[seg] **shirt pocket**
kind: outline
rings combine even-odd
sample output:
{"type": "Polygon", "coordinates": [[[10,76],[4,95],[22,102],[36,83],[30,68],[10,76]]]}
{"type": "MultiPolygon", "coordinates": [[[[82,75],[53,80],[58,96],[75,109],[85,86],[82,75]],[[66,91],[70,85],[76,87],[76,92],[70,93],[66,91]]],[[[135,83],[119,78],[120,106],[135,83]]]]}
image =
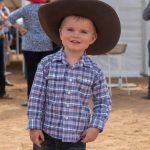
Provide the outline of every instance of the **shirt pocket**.
{"type": "MultiPolygon", "coordinates": [[[[46,80],[47,84],[46,89],[46,98],[49,103],[54,103],[56,102],[56,96],[58,97],[59,94],[60,98],[62,95],[62,91],[61,93],[63,86],[62,88],[64,76],[62,74],[52,73],[53,72],[49,73],[46,80]]],[[[58,99],[57,97],[57,101],[58,99]]]]}
{"type": "Polygon", "coordinates": [[[91,86],[92,88],[92,83],[90,79],[86,78],[77,78],[77,87],[79,95],[79,96],[81,99],[81,100],[85,101],[83,100],[88,100],[90,97],[92,93],[92,92],[91,88],[92,90],[91,86]]]}

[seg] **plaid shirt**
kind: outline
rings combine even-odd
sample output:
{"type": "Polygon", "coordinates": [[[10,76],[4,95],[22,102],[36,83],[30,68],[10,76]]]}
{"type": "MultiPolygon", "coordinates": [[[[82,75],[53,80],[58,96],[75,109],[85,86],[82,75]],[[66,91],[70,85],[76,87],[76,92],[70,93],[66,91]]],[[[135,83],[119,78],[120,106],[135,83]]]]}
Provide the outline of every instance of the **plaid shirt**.
{"type": "Polygon", "coordinates": [[[96,64],[92,62],[90,58],[85,54],[82,57],[76,65],[71,65],[66,61],[63,50],[61,50],[55,54],[45,57],[40,63],[37,70],[33,84],[28,104],[28,117],[29,121],[28,126],[29,129],[40,129],[42,130],[52,137],[60,139],[64,142],[76,142],[80,140],[80,136],[83,131],[87,128],[91,127],[96,128],[103,130],[105,124],[108,118],[111,106],[111,102],[109,94],[107,85],[102,71],[98,68],[96,64]],[[93,95],[94,107],[92,115],[90,114],[89,105],[89,99],[93,95]]]}

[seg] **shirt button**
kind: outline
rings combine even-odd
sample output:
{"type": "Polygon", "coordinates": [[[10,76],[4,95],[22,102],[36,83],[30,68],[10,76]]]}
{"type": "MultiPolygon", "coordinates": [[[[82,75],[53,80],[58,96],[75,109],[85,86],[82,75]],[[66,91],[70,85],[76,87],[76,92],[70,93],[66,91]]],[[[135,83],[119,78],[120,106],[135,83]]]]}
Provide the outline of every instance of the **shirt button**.
{"type": "Polygon", "coordinates": [[[69,117],[67,116],[65,118],[67,121],[69,117]]]}
{"type": "Polygon", "coordinates": [[[72,82],[72,79],[69,79],[70,82],[72,82]]]}
{"type": "Polygon", "coordinates": [[[71,94],[71,91],[66,92],[69,94],[71,94]]]}

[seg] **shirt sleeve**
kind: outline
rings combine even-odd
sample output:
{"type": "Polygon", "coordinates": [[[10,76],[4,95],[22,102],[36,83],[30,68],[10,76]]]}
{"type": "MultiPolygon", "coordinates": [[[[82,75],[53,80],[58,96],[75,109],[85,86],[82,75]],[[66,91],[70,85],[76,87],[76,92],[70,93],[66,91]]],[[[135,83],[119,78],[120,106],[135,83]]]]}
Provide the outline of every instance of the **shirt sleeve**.
{"type": "Polygon", "coordinates": [[[23,18],[25,18],[23,17],[27,14],[25,14],[26,10],[25,12],[25,7],[22,7],[10,13],[9,18],[8,16],[8,20],[12,25],[15,24],[18,19],[23,18]]]}
{"type": "Polygon", "coordinates": [[[94,104],[92,117],[90,125],[90,127],[97,128],[99,128],[102,132],[108,117],[111,110],[111,100],[108,88],[105,77],[104,76],[102,72],[100,72],[95,78],[95,82],[93,88],[93,102],[94,104]]]}
{"type": "Polygon", "coordinates": [[[44,76],[45,76],[44,70],[44,66],[41,61],[41,63],[38,66],[36,74],[34,80],[31,90],[28,102],[28,112],[27,110],[28,116],[28,128],[31,129],[42,129],[42,120],[43,116],[42,118],[44,107],[45,101],[46,85],[46,80],[44,76]]]}
{"type": "Polygon", "coordinates": [[[148,20],[150,20],[150,1],[145,9],[144,8],[143,15],[143,19],[147,21],[148,20]]]}

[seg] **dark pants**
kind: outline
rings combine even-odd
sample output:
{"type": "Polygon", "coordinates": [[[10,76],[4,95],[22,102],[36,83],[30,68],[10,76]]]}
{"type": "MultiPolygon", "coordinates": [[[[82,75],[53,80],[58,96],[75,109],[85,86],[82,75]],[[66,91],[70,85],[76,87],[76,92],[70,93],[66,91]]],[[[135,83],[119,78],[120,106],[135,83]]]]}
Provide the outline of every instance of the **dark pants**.
{"type": "Polygon", "coordinates": [[[25,61],[26,74],[27,82],[27,94],[28,98],[31,90],[31,89],[34,78],[37,68],[38,63],[40,62],[42,58],[48,55],[57,52],[55,51],[38,52],[35,52],[25,51],[24,49],[23,53],[25,61]]]}
{"type": "Polygon", "coordinates": [[[46,134],[44,134],[45,142],[44,140],[43,144],[41,148],[37,147],[39,146],[33,145],[33,150],[86,150],[86,144],[85,144],[81,142],[80,141],[76,143],[66,142],[61,142],[61,140],[55,139],[51,137],[46,134]]]}
{"type": "Polygon", "coordinates": [[[4,39],[2,39],[4,38],[0,39],[0,96],[3,96],[5,93],[5,71],[4,56],[4,39]]]}

